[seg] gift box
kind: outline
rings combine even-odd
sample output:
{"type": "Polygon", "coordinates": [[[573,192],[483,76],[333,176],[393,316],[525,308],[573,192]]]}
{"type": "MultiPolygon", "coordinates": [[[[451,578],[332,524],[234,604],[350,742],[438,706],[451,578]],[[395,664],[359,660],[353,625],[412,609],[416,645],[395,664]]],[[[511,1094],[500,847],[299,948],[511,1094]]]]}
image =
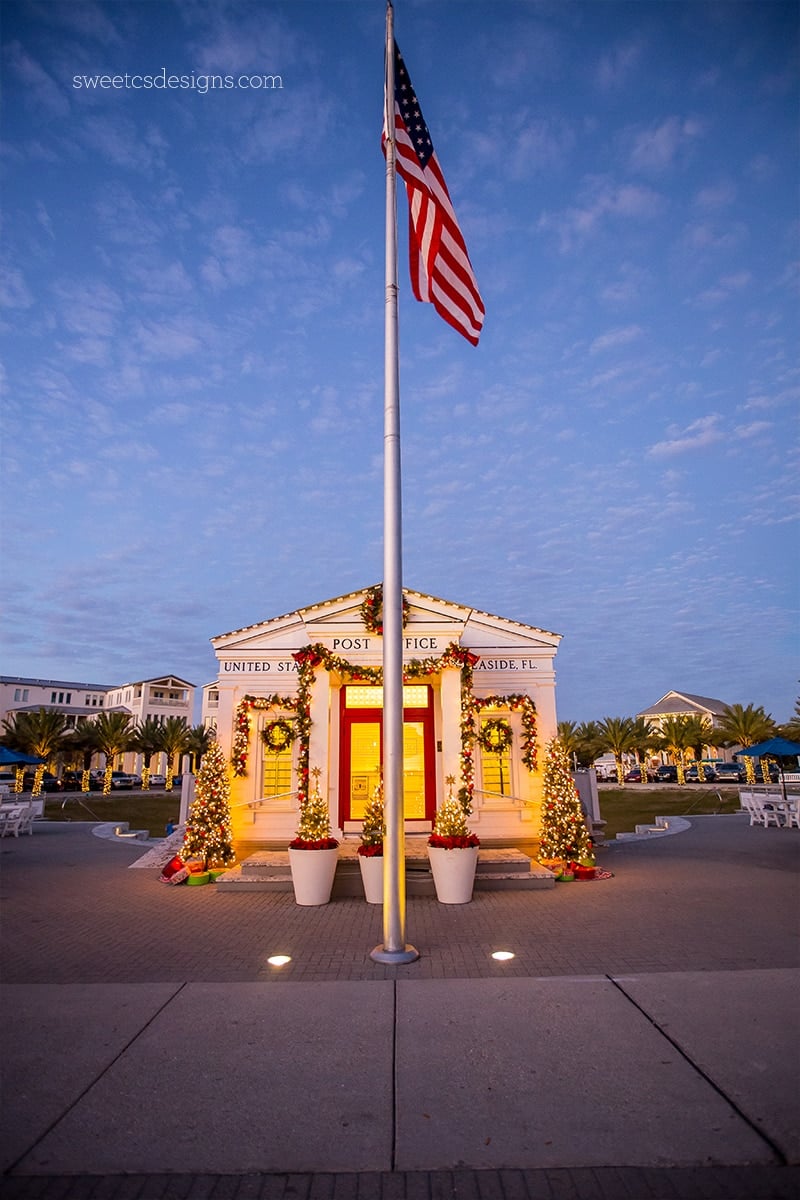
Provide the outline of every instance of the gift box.
{"type": "Polygon", "coordinates": [[[189,873],[189,869],[179,855],[175,855],[164,867],[161,874],[160,881],[165,883],[174,885],[183,883],[188,877],[189,873]]]}

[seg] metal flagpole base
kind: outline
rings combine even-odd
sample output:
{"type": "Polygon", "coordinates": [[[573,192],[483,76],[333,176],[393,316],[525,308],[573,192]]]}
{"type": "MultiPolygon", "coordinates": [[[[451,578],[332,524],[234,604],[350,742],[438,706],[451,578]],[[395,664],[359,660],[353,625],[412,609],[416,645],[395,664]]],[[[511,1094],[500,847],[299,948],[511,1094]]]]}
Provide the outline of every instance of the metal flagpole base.
{"type": "Polygon", "coordinates": [[[411,945],[407,944],[404,950],[391,951],[384,948],[383,944],[377,946],[370,952],[370,956],[374,961],[386,964],[404,965],[413,962],[419,958],[419,952],[411,945]]]}

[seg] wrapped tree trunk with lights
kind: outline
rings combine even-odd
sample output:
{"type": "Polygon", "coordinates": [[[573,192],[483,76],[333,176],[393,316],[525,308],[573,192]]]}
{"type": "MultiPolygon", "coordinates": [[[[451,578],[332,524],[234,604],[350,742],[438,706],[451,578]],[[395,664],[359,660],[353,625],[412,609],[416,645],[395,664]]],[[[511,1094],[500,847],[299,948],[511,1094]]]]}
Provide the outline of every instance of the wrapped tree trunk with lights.
{"type": "Polygon", "coordinates": [[[567,753],[560,741],[556,737],[547,744],[545,756],[540,856],[543,861],[578,861],[589,857],[591,853],[590,836],[576,787],[571,775],[567,753]]]}
{"type": "Polygon", "coordinates": [[[224,752],[218,744],[214,743],[205,754],[202,765],[196,779],[195,797],[189,809],[183,848],[180,854],[184,860],[201,859],[204,871],[210,867],[226,867],[232,865],[235,859],[230,821],[230,785],[228,777],[228,765],[224,752]]]}

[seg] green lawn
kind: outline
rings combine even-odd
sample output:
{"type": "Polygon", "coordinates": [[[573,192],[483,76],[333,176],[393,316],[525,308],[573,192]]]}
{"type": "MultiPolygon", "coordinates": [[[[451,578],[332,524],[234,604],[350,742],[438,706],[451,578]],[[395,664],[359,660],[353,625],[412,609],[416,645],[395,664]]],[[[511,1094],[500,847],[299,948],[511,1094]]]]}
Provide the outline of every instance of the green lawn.
{"type": "MultiPolygon", "coordinates": [[[[728,813],[739,811],[738,787],[727,785],[717,788],[694,785],[681,788],[672,786],[627,784],[623,787],[600,785],[599,792],[601,816],[606,823],[605,838],[610,841],[618,832],[633,832],[637,824],[651,824],[656,816],[728,813]]],[[[152,837],[164,837],[167,823],[177,823],[180,807],[180,795],[176,792],[171,795],[162,792],[144,793],[134,791],[113,793],[107,797],[94,792],[84,796],[49,794],[45,797],[45,815],[48,820],[65,821],[128,822],[130,829],[148,829],[152,837]]]]}
{"type": "Polygon", "coordinates": [[[656,816],[687,816],[703,814],[730,813],[741,811],[737,786],[725,785],[720,787],[693,785],[682,788],[664,785],[642,785],[633,783],[622,786],[600,786],[598,790],[601,816],[606,823],[605,837],[608,841],[621,832],[634,832],[637,824],[651,824],[656,816]]]}
{"type": "Polygon", "coordinates": [[[165,837],[167,823],[177,824],[180,808],[180,794],[177,790],[171,794],[161,792],[117,791],[106,797],[99,792],[91,792],[85,795],[71,793],[64,795],[50,793],[46,795],[44,814],[46,819],[56,821],[128,822],[130,829],[148,829],[151,837],[165,837]]]}

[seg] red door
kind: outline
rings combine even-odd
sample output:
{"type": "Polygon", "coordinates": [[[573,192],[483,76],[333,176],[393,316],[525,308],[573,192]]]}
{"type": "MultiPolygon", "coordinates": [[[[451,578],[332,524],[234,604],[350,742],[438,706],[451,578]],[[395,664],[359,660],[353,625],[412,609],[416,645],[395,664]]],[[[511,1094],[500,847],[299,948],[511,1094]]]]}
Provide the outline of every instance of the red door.
{"type": "MultiPolygon", "coordinates": [[[[383,745],[382,688],[347,685],[340,690],[340,770],[341,822],[362,819],[366,805],[380,782],[383,745]]],[[[433,695],[431,685],[405,685],[404,690],[403,735],[404,770],[404,814],[406,820],[433,820],[436,806],[433,695]]]]}

